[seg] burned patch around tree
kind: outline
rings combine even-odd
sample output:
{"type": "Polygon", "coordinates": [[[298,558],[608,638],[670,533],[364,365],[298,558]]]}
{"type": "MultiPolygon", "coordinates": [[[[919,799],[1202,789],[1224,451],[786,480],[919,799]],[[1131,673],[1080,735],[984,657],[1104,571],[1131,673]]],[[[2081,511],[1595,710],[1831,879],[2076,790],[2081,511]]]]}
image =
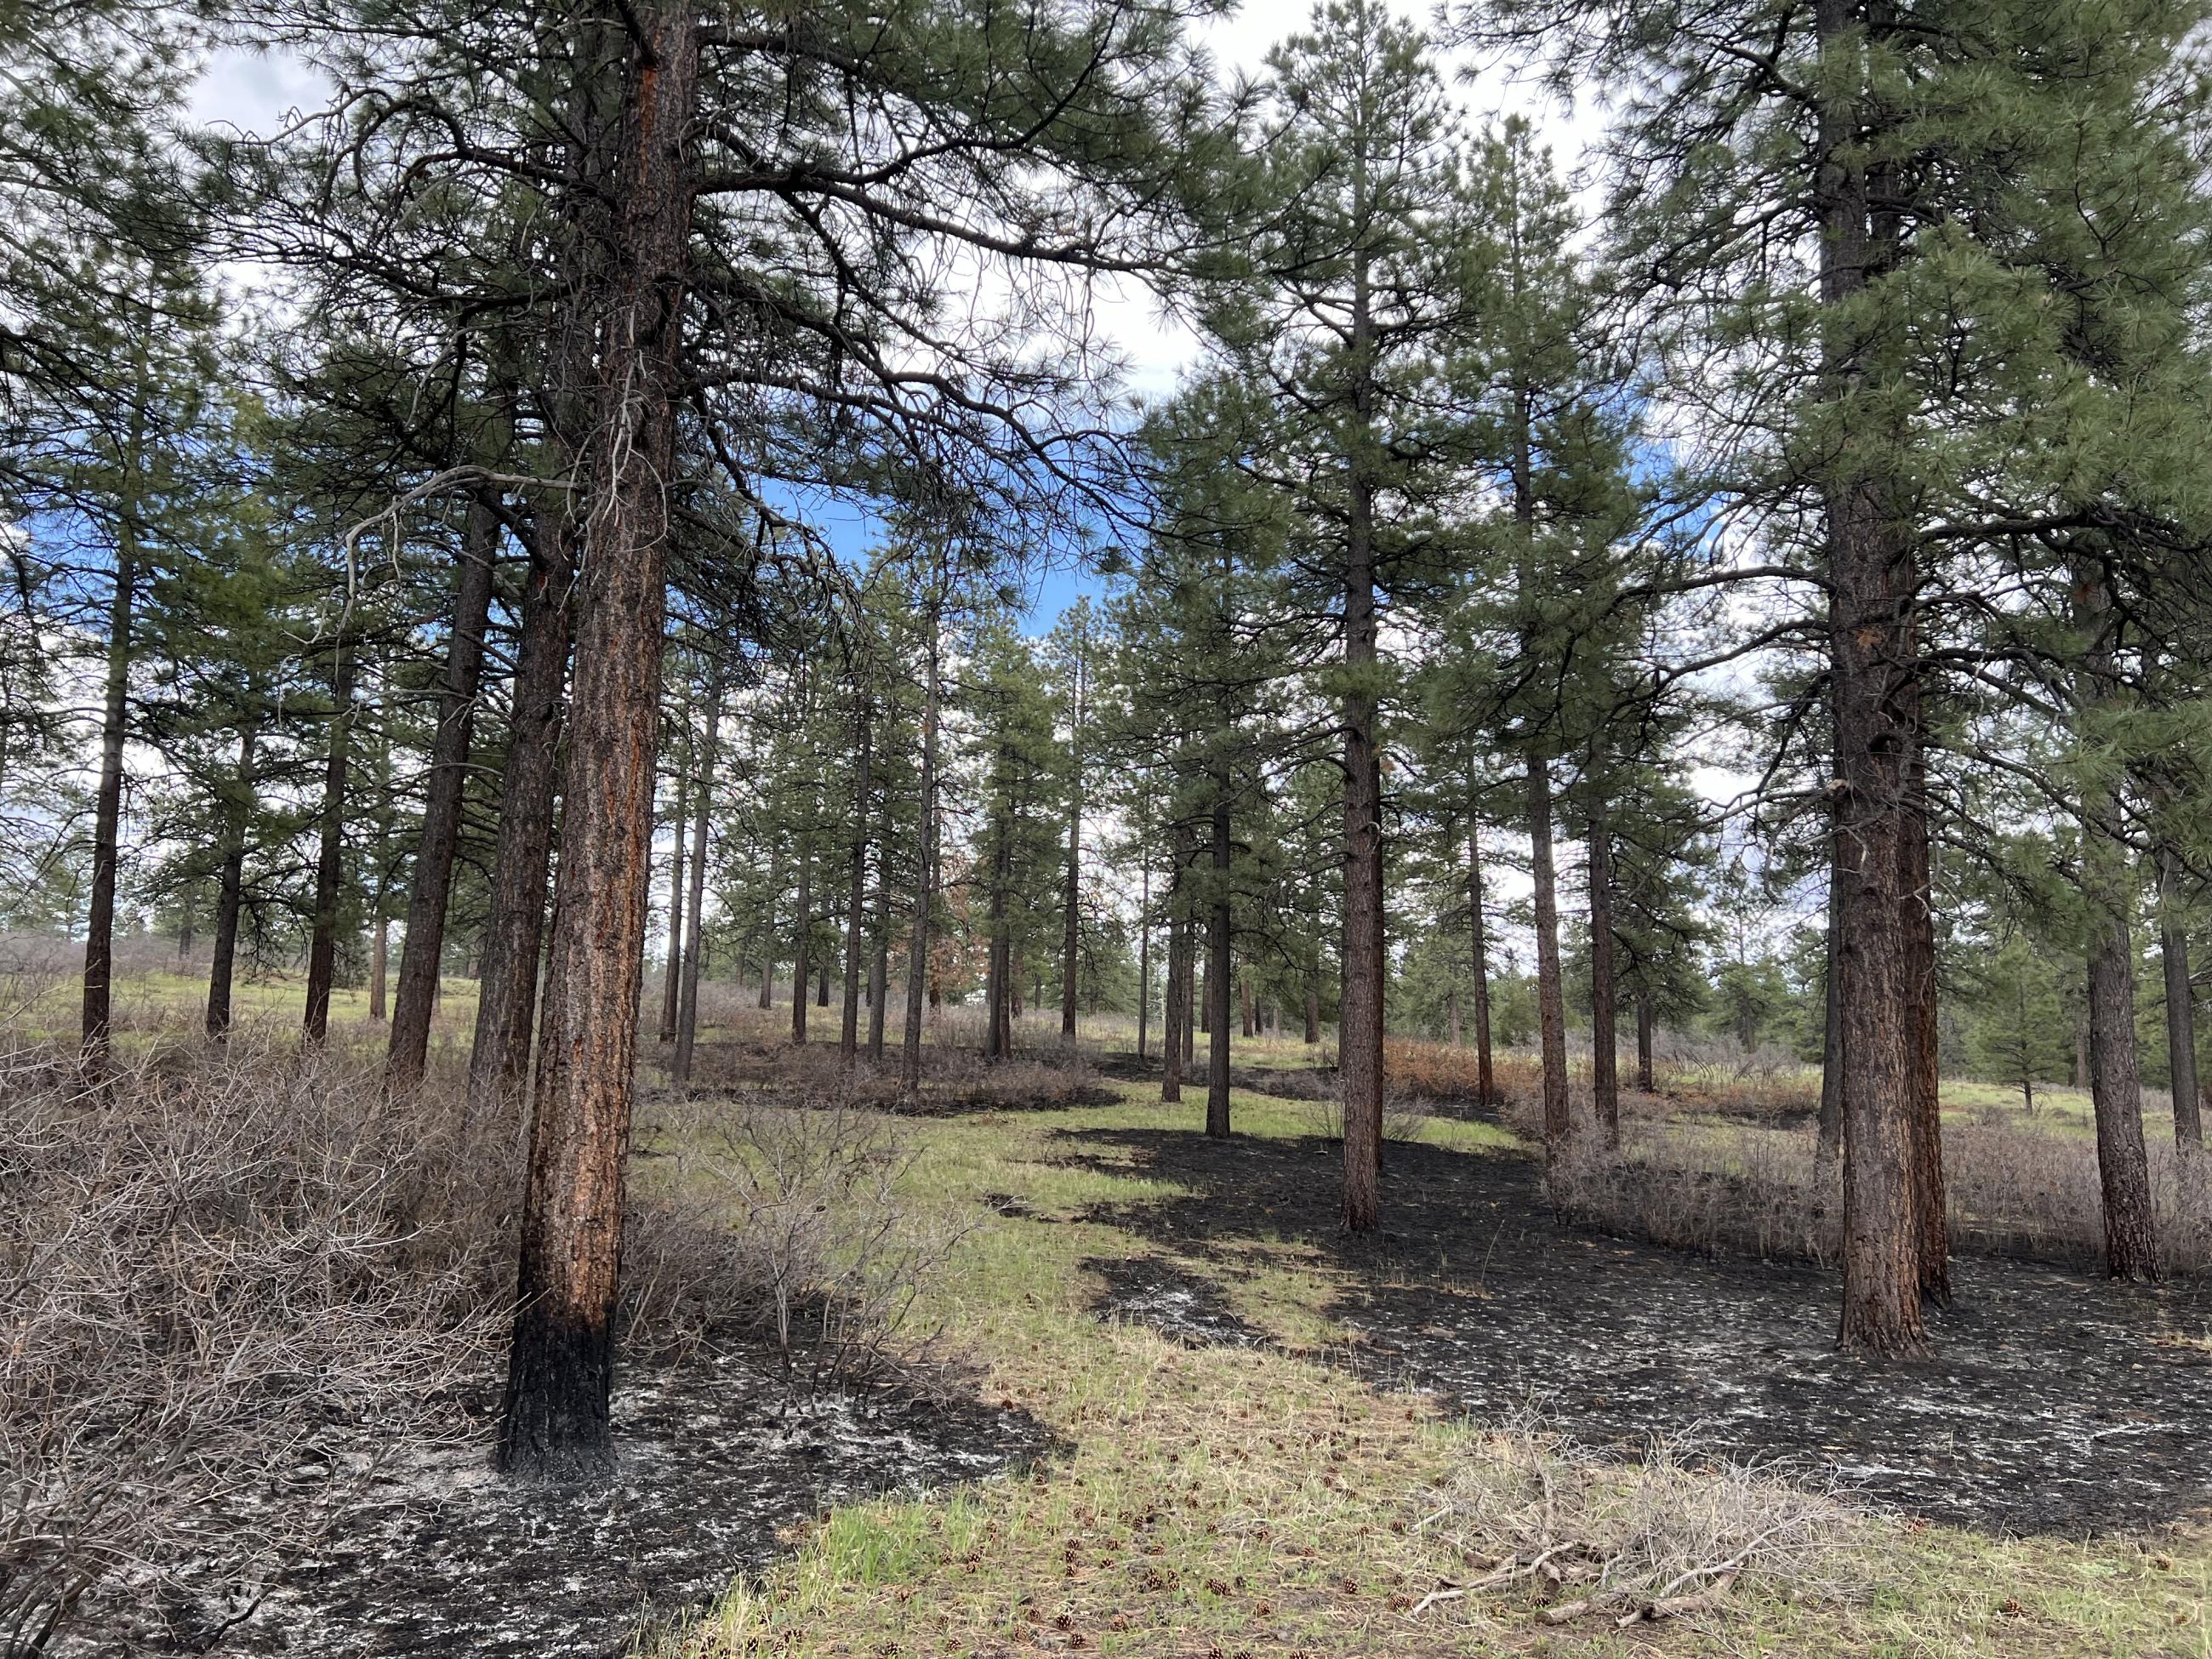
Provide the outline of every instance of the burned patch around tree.
{"type": "MultiPolygon", "coordinates": [[[[612,1481],[595,1490],[510,1483],[494,1472],[484,1440],[387,1458],[320,1544],[259,1586],[187,1583],[134,1639],[135,1651],[315,1654],[349,1658],[434,1652],[447,1659],[538,1659],[538,1655],[623,1655],[639,1628],[713,1601],[737,1574],[760,1571],[784,1546],[787,1531],[832,1506],[893,1492],[934,1490],[1024,1467],[1052,1449],[1050,1436],[1026,1413],[924,1394],[896,1382],[810,1395],[793,1392],[754,1364],[704,1358],[617,1386],[613,1408],[619,1461],[612,1481]]],[[[312,1504],[325,1468],[366,1457],[367,1447],[325,1446],[270,1503],[312,1504]]]]}
{"type": "MultiPolygon", "coordinates": [[[[1319,1139],[1212,1141],[1193,1132],[1072,1131],[1071,1142],[1136,1154],[1150,1172],[1190,1188],[1191,1196],[1092,1212],[1194,1262],[1224,1262],[1234,1242],[1271,1236],[1308,1243],[1346,1279],[1331,1313],[1355,1334],[1358,1370],[1377,1380],[1436,1393],[1471,1414],[1489,1419],[1539,1401],[1560,1431],[1583,1442],[1636,1446],[1655,1434],[1692,1437],[1718,1457],[1815,1465],[1869,1499],[1948,1522],[2016,1532],[2071,1534],[2158,1528],[2212,1505],[2212,1306],[2199,1290],[2127,1288],[2037,1265],[1964,1257],[1954,1262],[1958,1305],[1931,1318],[1938,1357],[1910,1365],[1869,1363],[1835,1352],[1836,1277],[1809,1267],[1703,1256],[1595,1235],[1554,1220],[1528,1158],[1401,1144],[1387,1148],[1382,1227],[1372,1240],[1348,1239],[1337,1226],[1337,1146],[1319,1139]]],[[[1144,1319],[1148,1291],[1139,1284],[1127,1304],[1111,1289],[1104,1310],[1144,1319]]]]}

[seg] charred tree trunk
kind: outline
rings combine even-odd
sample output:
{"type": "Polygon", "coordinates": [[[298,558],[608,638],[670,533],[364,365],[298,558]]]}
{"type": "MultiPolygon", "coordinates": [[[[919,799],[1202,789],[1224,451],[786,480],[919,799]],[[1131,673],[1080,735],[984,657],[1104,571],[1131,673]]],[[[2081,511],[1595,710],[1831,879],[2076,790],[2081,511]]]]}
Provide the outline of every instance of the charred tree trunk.
{"type": "Polygon", "coordinates": [[[848,1066],[858,1060],[860,1043],[860,994],[866,918],[866,894],[872,768],[871,713],[864,695],[860,710],[854,818],[854,831],[848,858],[848,890],[842,981],[843,1000],[840,1041],[841,1062],[848,1066]]]}
{"type": "Polygon", "coordinates": [[[677,1089],[689,1085],[695,1061],[700,984],[704,965],[702,923],[707,854],[719,749],[720,723],[726,687],[719,669],[709,690],[706,722],[696,759],[690,838],[688,896],[684,901],[684,944],[671,1079],[677,1089]]]}
{"type": "Polygon", "coordinates": [[[303,1022],[304,1038],[310,1045],[319,1045],[326,1039],[330,1002],[334,984],[343,870],[343,809],[348,780],[356,668],[355,649],[342,633],[334,643],[331,681],[333,704],[326,755],[303,1022]]]}
{"type": "Polygon", "coordinates": [[[1231,1133],[1231,1039],[1229,1024],[1231,963],[1231,897],[1229,885],[1232,855],[1231,813],[1227,777],[1216,773],[1211,814],[1211,868],[1207,980],[1211,1005],[1206,1134],[1213,1138],[1226,1138],[1231,1133]]]}
{"type": "Polygon", "coordinates": [[[1620,1143],[1617,1052],[1616,999],[1610,834],[1604,801],[1594,799],[1589,812],[1589,879],[1590,896],[1593,1073],[1592,1097],[1595,1119],[1603,1147],[1617,1152],[1620,1143]]]}
{"type": "Polygon", "coordinates": [[[258,720],[249,717],[240,721],[238,766],[228,799],[224,803],[222,860],[205,1022],[208,1036],[219,1041],[226,1036],[233,1022],[232,1000],[238,934],[242,907],[242,872],[257,785],[258,720]]]}
{"type": "Polygon", "coordinates": [[[438,987],[453,872],[459,848],[463,803],[493,586],[501,522],[490,503],[472,499],[468,506],[435,731],[430,750],[423,821],[416,853],[385,1068],[385,1087],[395,1092],[414,1088],[423,1076],[438,987]]]}
{"type": "Polygon", "coordinates": [[[623,157],[601,365],[605,392],[592,453],[585,599],[576,649],[575,719],[565,780],[566,815],[521,1226],[516,1319],[500,1435],[500,1465],[507,1471],[550,1478],[600,1478],[611,1465],[609,1405],[622,1219],[649,888],[670,506],[681,378],[684,289],[693,198],[690,144],[695,112],[700,30],[693,0],[635,0],[620,12],[593,14],[604,27],[629,30],[634,42],[625,77],[623,157]]]}

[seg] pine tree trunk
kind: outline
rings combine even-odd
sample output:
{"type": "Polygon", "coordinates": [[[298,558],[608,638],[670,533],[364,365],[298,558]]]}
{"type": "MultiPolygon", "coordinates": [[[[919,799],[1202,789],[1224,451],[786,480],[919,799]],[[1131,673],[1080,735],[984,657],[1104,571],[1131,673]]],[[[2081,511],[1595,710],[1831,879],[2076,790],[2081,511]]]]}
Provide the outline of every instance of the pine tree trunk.
{"type": "Polygon", "coordinates": [[[1229,1029],[1232,917],[1229,879],[1232,854],[1231,826],[1227,778],[1216,775],[1211,812],[1211,896],[1207,979],[1211,1004],[1208,1091],[1206,1133],[1212,1138],[1226,1138],[1231,1133],[1231,1039],[1229,1029]]]}
{"type": "Polygon", "coordinates": [[[1316,975],[1308,978],[1304,1004],[1304,1043],[1308,1046],[1318,1046],[1320,1040],[1320,999],[1316,975]]]}
{"type": "Polygon", "coordinates": [[[1589,813],[1589,879],[1590,892],[1591,972],[1592,981],[1593,1105],[1601,1142],[1607,1151],[1618,1152],[1620,1142],[1619,1092],[1617,1069],[1617,1022],[1610,834],[1604,802],[1594,799],[1589,813]]]}
{"type": "Polygon", "coordinates": [[[544,514],[520,595],[516,662],[509,690],[507,750],[501,776],[498,832],[491,872],[490,906],[484,934],[477,1016],[467,1081],[470,1111],[492,1111],[522,1093],[529,1074],[550,868],[574,575],[572,546],[576,530],[564,507],[544,514]]]}
{"type": "Polygon", "coordinates": [[[225,803],[222,823],[222,853],[205,1021],[208,1036],[219,1041],[227,1036],[233,1021],[233,990],[237,941],[242,908],[242,872],[257,783],[258,721],[250,717],[240,721],[239,760],[230,797],[225,803]]]}
{"type": "Polygon", "coordinates": [[[302,1025],[305,1039],[310,1045],[320,1045],[327,1036],[329,1007],[334,983],[343,869],[343,815],[349,771],[356,667],[355,647],[341,635],[334,643],[332,669],[333,706],[327,742],[312,926],[302,1025]]]}
{"type": "Polygon", "coordinates": [[[1480,860],[1479,820],[1469,815],[1468,841],[1468,885],[1473,971],[1473,1014],[1477,1054],[1478,1099],[1486,1106],[1497,1101],[1492,1041],[1490,988],[1487,973],[1485,889],[1480,860]]]}
{"type": "Polygon", "coordinates": [[[2200,1097],[2195,1049],[2193,993],[2190,977],[2187,937],[2179,907],[2179,859],[2171,846],[2161,845],[2157,856],[2160,908],[2160,951],[2166,1004],[2166,1019],[2176,1142],[2185,1158],[2200,1151],[2203,1144],[2200,1097]]]}
{"type": "MultiPolygon", "coordinates": [[[[2106,1272],[2112,1279],[2154,1280],[2158,1276],[2153,1207],[2142,1127],[2136,1029],[2136,956],[2132,932],[2133,887],[2123,807],[2113,783],[2094,778],[2084,786],[2081,817],[2083,880],[2091,928],[2087,967],[2090,1079],[2104,1217],[2106,1272]]],[[[2100,572],[2084,560],[2074,571],[2077,625],[2089,640],[2083,652],[2077,696],[2082,713],[2094,712],[2117,682],[2111,627],[2112,599],[2100,572]]]]}
{"type": "Polygon", "coordinates": [[[110,606],[82,987],[81,1034],[83,1061],[89,1072],[103,1069],[110,1053],[112,1001],[114,908],[119,865],[120,814],[140,534],[148,397],[145,331],[153,325],[149,309],[132,332],[135,383],[119,468],[113,577],[110,606]]]}
{"type": "Polygon", "coordinates": [[[1464,1048],[1464,1036],[1462,1018],[1460,992],[1455,983],[1448,988],[1447,1018],[1448,1037],[1450,1046],[1455,1049],[1464,1048]]]}
{"type": "Polygon", "coordinates": [[[918,1091],[921,1077],[921,1052],[930,944],[930,917],[938,872],[938,782],[939,707],[941,692],[939,615],[934,602],[930,608],[923,713],[923,742],[920,784],[920,821],[918,826],[918,889],[910,924],[909,957],[901,1066],[901,1092],[910,1098],[918,1091]]]}
{"type": "Polygon", "coordinates": [[[438,709],[438,724],[429,753],[423,821],[416,853],[385,1068],[386,1091],[403,1091],[418,1085],[424,1072],[442,955],[447,907],[460,833],[462,809],[493,586],[501,522],[489,503],[472,499],[468,506],[438,709]]]}
{"type": "Polygon", "coordinates": [[[1076,771],[1069,824],[1064,904],[1061,986],[1061,1042],[1070,1046],[1076,1041],[1080,938],[1080,862],[1084,796],[1081,768],[1081,736],[1085,714],[1081,665],[1079,661],[1073,763],[1076,771]]]}
{"type": "Polygon", "coordinates": [[[1537,969],[1543,1136],[1547,1160],[1561,1154],[1572,1134],[1566,1062],[1563,987],[1558,929],[1552,824],[1552,795],[1548,761],[1532,752],[1527,766],[1527,811],[1529,826],[1537,969]]]}
{"type": "Polygon", "coordinates": [[[797,890],[795,901],[796,925],[793,950],[791,1041],[795,1047],[807,1042],[807,1012],[811,968],[810,957],[812,923],[811,878],[812,860],[810,836],[802,831],[797,842],[797,890]]]}
{"type": "Polygon", "coordinates": [[[1240,1035],[1249,1041],[1257,1036],[1257,1030],[1254,999],[1249,977],[1240,974],[1237,977],[1237,987],[1240,1003],[1240,1035]]]}
{"type": "Polygon", "coordinates": [[[567,806],[521,1227],[516,1320],[500,1436],[500,1464],[507,1471],[550,1478],[603,1478],[612,1463],[609,1410],[619,1251],[650,878],[669,518],[681,384],[683,295],[693,199],[688,149],[696,101],[700,29],[693,0],[632,0],[592,20],[635,34],[624,93],[623,155],[601,364],[605,392],[590,471],[592,541],[576,651],[574,721],[563,793],[567,806]]]}
{"type": "Polygon", "coordinates": [[[825,960],[817,967],[815,994],[815,1003],[817,1007],[825,1009],[830,1006],[830,963],[825,960]]]}
{"type": "Polygon", "coordinates": [[[1137,1002],[1136,1054],[1140,1066],[1146,1057],[1151,975],[1152,919],[1150,909],[1150,886],[1151,867],[1149,846],[1140,838],[1139,971],[1139,989],[1137,1002]]]}
{"type": "Polygon", "coordinates": [[[386,896],[381,875],[375,896],[376,912],[371,935],[368,987],[368,1017],[372,1023],[384,1023],[388,1017],[388,990],[390,918],[383,913],[386,896]]]}
{"type": "Polygon", "coordinates": [[[993,817],[993,848],[988,915],[987,1028],[985,1059],[997,1061],[1011,1054],[1011,1006],[1013,975],[1006,919],[1007,885],[1010,858],[1009,834],[1002,810],[993,817]]]}
{"type": "Polygon", "coordinates": [[[1911,954],[1908,964],[1915,1082],[1913,1184],[1920,1290],[1923,1299],[1945,1307],[1951,1303],[1948,1219],[1941,1146],[1939,1035],[1933,884],[1924,760],[1916,755],[1908,769],[1911,793],[1900,835],[1905,863],[1900,877],[1911,954]]]}
{"type": "MultiPolygon", "coordinates": [[[[1842,926],[1838,940],[1844,1225],[1841,1347],[1891,1358],[1925,1350],[1915,1158],[1919,1092],[1918,1024],[1912,1010],[1911,927],[1900,886],[1905,819],[1913,806],[1906,767],[1917,747],[1918,645],[1913,608],[1917,586],[1916,538],[1881,480],[1859,466],[1824,482],[1836,769],[1835,813],[1842,926]]],[[[1831,321],[1822,350],[1826,395],[1839,398],[1864,379],[1872,339],[1851,337],[1840,313],[1894,254],[1889,235],[1877,235],[1871,201],[1897,198],[1896,180],[1871,181],[1859,151],[1863,90],[1855,84],[1847,99],[1832,99],[1820,116],[1821,163],[1814,195],[1820,223],[1820,301],[1831,321]]],[[[1823,59],[1841,54],[1845,74],[1862,76],[1863,21],[1854,0],[1817,0],[1814,20],[1823,59]]]]}
{"type": "Polygon", "coordinates": [[[848,1066],[858,1060],[860,1042],[860,995],[866,912],[866,891],[872,764],[870,711],[864,699],[859,720],[856,785],[854,811],[854,834],[849,851],[848,907],[842,981],[843,1001],[840,1044],[841,1061],[848,1066]]]}
{"type": "Polygon", "coordinates": [[[869,1022],[866,1054],[872,1065],[880,1066],[884,1057],[886,1038],[890,933],[890,918],[888,915],[889,878],[882,864],[885,849],[881,841],[878,845],[877,904],[872,935],[872,951],[869,980],[869,1022]]]}
{"type": "Polygon", "coordinates": [[[1636,1004],[1638,1058],[1637,1087],[1644,1093],[1650,1094],[1656,1091],[1654,1048],[1655,1044],[1654,1014],[1649,994],[1638,994],[1636,1004]]]}
{"type": "Polygon", "coordinates": [[[1182,1084],[1190,1057],[1188,1025],[1191,1015],[1187,986],[1193,974],[1188,933],[1189,879],[1192,833],[1188,824],[1178,822],[1173,830],[1172,865],[1169,897],[1169,961],[1164,1012],[1164,1073],[1161,1096],[1163,1103],[1180,1103],[1182,1084]]]}
{"type": "Polygon", "coordinates": [[[1349,348],[1352,368],[1352,420],[1357,429],[1348,457],[1343,624],[1346,686],[1342,706],[1345,741],[1343,972],[1339,1024],[1339,1070],[1343,1103],[1344,1146],[1343,1225],[1355,1235],[1374,1231],[1379,1217],[1386,956],[1378,702],[1368,682],[1378,656],[1379,631],[1373,548],[1376,488],[1367,449],[1373,438],[1375,388],[1370,255],[1363,243],[1355,253],[1349,348]]]}
{"type": "Polygon", "coordinates": [[[679,1090],[688,1085],[693,1071],[696,1043],[700,983],[704,967],[702,925],[707,854],[719,749],[720,724],[726,687],[719,668],[710,687],[703,740],[700,746],[694,783],[688,896],[685,901],[682,975],[671,1072],[672,1084],[679,1090]]]}
{"type": "Polygon", "coordinates": [[[689,697],[679,707],[677,724],[680,740],[675,774],[674,799],[670,818],[672,838],[665,950],[658,1039],[664,1046],[675,1042],[679,1012],[685,908],[688,811],[693,757],[693,738],[689,697]]]}
{"type": "Polygon", "coordinates": [[[1842,881],[1832,836],[1830,860],[1827,934],[1826,944],[1826,978],[1822,1062],[1822,1085],[1818,1114],[1814,1178],[1815,1201],[1824,1205],[1835,1191],[1842,1152],[1844,1061],[1842,1048],[1841,974],[1839,965],[1842,881]]]}

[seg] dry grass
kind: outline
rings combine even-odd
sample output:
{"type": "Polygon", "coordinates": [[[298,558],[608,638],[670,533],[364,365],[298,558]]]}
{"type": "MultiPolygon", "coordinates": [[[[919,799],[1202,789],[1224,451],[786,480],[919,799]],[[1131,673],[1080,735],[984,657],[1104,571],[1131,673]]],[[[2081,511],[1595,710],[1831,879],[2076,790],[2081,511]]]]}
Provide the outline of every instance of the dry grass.
{"type": "Polygon", "coordinates": [[[1530,1414],[1486,1431],[1433,1496],[1437,1505],[1418,1525],[1450,1545],[1472,1571],[1428,1593],[1416,1610],[1481,1591],[1511,1592],[1532,1602],[1546,1624],[1608,1618],[1619,1626],[1712,1611],[1735,1586],[1829,1602],[1863,1599],[1877,1566],[1871,1552],[1880,1530],[1872,1519],[1821,1486],[1785,1471],[1699,1458],[1689,1445],[1655,1439],[1635,1462],[1573,1444],[1530,1414]]]}

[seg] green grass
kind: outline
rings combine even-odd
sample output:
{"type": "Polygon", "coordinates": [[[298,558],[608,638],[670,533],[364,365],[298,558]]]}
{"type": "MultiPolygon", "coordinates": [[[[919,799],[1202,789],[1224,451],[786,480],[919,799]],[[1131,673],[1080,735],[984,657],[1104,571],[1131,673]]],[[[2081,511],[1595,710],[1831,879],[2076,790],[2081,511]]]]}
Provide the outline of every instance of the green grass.
{"type": "MultiPolygon", "coordinates": [[[[1621,1632],[1603,1622],[1553,1629],[1520,1593],[1480,1595],[1413,1613],[1423,1593],[1467,1571],[1418,1528],[1431,1492],[1474,1449],[1478,1429],[1446,1419],[1425,1400],[1376,1391],[1306,1356],[1347,1340],[1329,1313],[1342,1282],[1316,1253],[1283,1241],[1254,1241],[1236,1254],[1223,1286],[1240,1316],[1280,1338],[1291,1352],[1191,1350],[1090,1313],[1097,1288],[1082,1263],[1155,1249],[1136,1235],[1088,1218],[1094,1206],[1139,1206],[1181,1195],[1106,1140],[1088,1142],[1076,1167],[1061,1129],[1192,1127],[1197,1103],[1163,1109],[1152,1089],[1124,1085],[1115,1105],[921,1122],[910,1195],[918,1207],[972,1218],[983,1193],[1013,1194],[1033,1215],[990,1220],[969,1236],[927,1310],[986,1398],[1017,1403],[1051,1426],[1068,1449],[1041,1468],[925,1498],[843,1507],[793,1538],[791,1558],[659,1647],[699,1659],[750,1655],[1396,1655],[1698,1656],[2211,1655],[2212,1548],[2196,1534],[2143,1541],[2006,1541],[1933,1526],[1885,1522],[1868,1593],[1841,1606],[1796,1602],[1748,1584],[1705,1619],[1621,1632]]],[[[1311,1133],[1310,1107],[1240,1091],[1233,1101],[1237,1133],[1267,1139],[1311,1133]]],[[[1436,1122],[1430,1136],[1478,1155],[1508,1139],[1487,1125],[1436,1122]]]]}

